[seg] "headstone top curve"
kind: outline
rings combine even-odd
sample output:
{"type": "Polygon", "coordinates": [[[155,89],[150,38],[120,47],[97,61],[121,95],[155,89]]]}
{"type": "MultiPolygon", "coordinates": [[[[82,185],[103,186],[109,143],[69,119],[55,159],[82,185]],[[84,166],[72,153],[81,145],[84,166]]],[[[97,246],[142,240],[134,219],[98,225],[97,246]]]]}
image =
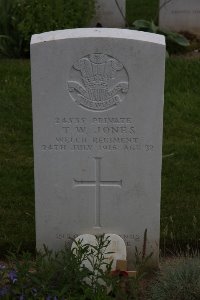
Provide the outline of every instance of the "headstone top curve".
{"type": "Polygon", "coordinates": [[[159,44],[165,46],[165,37],[162,35],[134,30],[127,29],[105,28],[78,28],[74,29],[69,29],[53,31],[36,34],[33,35],[31,41],[31,45],[39,43],[54,41],[65,39],[82,38],[112,38],[125,39],[129,39],[147,42],[159,44]]]}

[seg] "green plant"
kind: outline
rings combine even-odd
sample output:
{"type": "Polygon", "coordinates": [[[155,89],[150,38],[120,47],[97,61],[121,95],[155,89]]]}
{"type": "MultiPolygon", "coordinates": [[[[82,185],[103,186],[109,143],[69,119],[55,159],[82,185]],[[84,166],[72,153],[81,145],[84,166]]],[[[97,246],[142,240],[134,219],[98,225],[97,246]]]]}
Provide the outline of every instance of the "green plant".
{"type": "Polygon", "coordinates": [[[20,20],[17,17],[15,11],[16,0],[0,0],[0,57],[20,57],[23,51],[23,39],[18,29],[18,24],[20,20]]]}
{"type": "Polygon", "coordinates": [[[145,31],[158,34],[164,35],[166,38],[167,49],[171,52],[173,51],[172,45],[177,45],[183,47],[187,47],[190,45],[189,40],[182,35],[178,33],[172,32],[159,28],[154,22],[155,21],[141,20],[136,20],[133,24],[134,28],[137,30],[145,31]]]}
{"type": "Polygon", "coordinates": [[[158,7],[158,0],[150,0],[152,1],[146,0],[139,0],[141,1],[135,0],[126,0],[126,16],[127,22],[129,25],[130,28],[134,20],[141,19],[154,19],[155,14],[156,15],[158,7]]]}
{"type": "Polygon", "coordinates": [[[80,241],[76,242],[76,247],[71,251],[74,253],[79,264],[84,271],[85,268],[88,270],[87,277],[87,283],[91,286],[93,291],[97,294],[101,293],[102,289],[105,289],[105,286],[109,286],[111,283],[110,276],[108,276],[111,271],[112,261],[108,262],[105,255],[111,254],[111,252],[107,252],[107,248],[110,243],[109,236],[105,237],[104,235],[96,236],[97,243],[96,245],[84,244],[80,241]],[[85,267],[85,260],[87,261],[89,268],[85,267]]]}
{"type": "Polygon", "coordinates": [[[177,264],[165,267],[158,275],[156,282],[153,283],[150,289],[149,298],[147,299],[156,300],[169,300],[167,299],[176,300],[196,300],[200,299],[200,258],[194,259],[189,259],[181,261],[177,264]]]}
{"type": "Polygon", "coordinates": [[[19,15],[24,15],[18,27],[26,42],[29,42],[32,34],[53,30],[81,27],[88,25],[89,22],[94,12],[94,0],[75,0],[77,1],[69,0],[68,1],[62,0],[21,0],[18,2],[18,11],[19,15]]]}
{"type": "Polygon", "coordinates": [[[37,254],[34,260],[28,252],[23,252],[21,256],[11,253],[8,257],[9,266],[7,269],[8,279],[5,283],[8,290],[8,294],[12,297],[23,297],[23,299],[37,299],[41,296],[41,299],[50,299],[50,297],[58,297],[55,299],[67,299],[71,297],[70,299],[107,299],[106,282],[110,282],[110,277],[107,275],[110,270],[110,265],[105,262],[104,254],[109,242],[102,237],[97,238],[98,242],[97,245],[91,248],[89,245],[81,245],[81,243],[77,243],[76,251],[72,251],[66,247],[65,249],[57,252],[50,251],[45,246],[43,252],[37,254]],[[89,269],[84,266],[83,262],[88,259],[92,261],[91,262],[94,269],[89,269]],[[102,272],[102,266],[106,264],[106,272],[102,272]],[[93,255],[94,259],[90,259],[93,255]],[[86,278],[91,280],[86,280],[86,278]]]}
{"type": "Polygon", "coordinates": [[[87,26],[94,12],[94,0],[51,0],[0,0],[0,56],[15,57],[27,57],[29,54],[29,47],[31,36],[32,34],[61,29],[81,27],[87,26]]]}
{"type": "Polygon", "coordinates": [[[97,237],[97,245],[84,244],[80,241],[74,241],[75,245],[72,250],[66,247],[62,250],[57,252],[50,251],[44,245],[44,250],[37,254],[35,258],[28,252],[23,252],[22,255],[11,253],[7,256],[8,266],[0,265],[0,297],[3,296],[7,299],[21,299],[25,300],[38,299],[48,300],[52,299],[57,300],[109,300],[113,299],[134,300],[139,300],[139,289],[140,277],[133,278],[129,278],[127,272],[123,271],[122,272],[114,271],[115,276],[113,276],[111,271],[112,261],[108,261],[106,257],[112,252],[107,252],[107,248],[110,243],[109,237],[105,238],[104,234],[97,237]]]}

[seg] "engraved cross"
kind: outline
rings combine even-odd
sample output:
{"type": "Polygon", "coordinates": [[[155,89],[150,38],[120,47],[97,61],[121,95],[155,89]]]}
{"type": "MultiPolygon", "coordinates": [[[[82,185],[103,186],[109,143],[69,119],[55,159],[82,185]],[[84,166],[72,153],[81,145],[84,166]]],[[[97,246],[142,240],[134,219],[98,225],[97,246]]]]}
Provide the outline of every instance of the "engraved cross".
{"type": "Polygon", "coordinates": [[[95,163],[95,180],[90,181],[88,180],[77,180],[75,179],[73,180],[75,188],[76,187],[80,186],[87,187],[95,187],[95,227],[101,227],[100,215],[101,205],[101,187],[105,186],[118,187],[122,188],[122,180],[116,181],[111,181],[113,180],[106,181],[101,179],[101,157],[94,157],[95,163]]]}

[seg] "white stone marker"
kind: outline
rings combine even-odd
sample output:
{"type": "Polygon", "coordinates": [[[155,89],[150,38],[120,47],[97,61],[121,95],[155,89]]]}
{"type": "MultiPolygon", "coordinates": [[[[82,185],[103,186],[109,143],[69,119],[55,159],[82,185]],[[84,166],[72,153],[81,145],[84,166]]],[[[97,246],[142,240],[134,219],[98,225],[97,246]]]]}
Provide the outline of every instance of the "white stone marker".
{"type": "Polygon", "coordinates": [[[179,32],[180,31],[186,31],[195,34],[200,35],[200,1],[198,0],[160,0],[160,5],[159,24],[161,28],[179,32]]]}
{"type": "Polygon", "coordinates": [[[126,24],[125,20],[126,16],[126,0],[95,0],[95,6],[96,12],[91,24],[92,27],[96,27],[97,23],[103,27],[116,28],[124,28],[126,24]]]}
{"type": "MultiPolygon", "coordinates": [[[[112,262],[111,270],[116,270],[116,264],[117,260],[126,260],[126,247],[125,243],[121,237],[115,234],[105,234],[104,239],[108,239],[110,242],[108,246],[104,250],[104,255],[105,261],[103,262],[110,263],[112,262]]],[[[94,249],[93,246],[97,246],[97,240],[95,236],[90,234],[85,234],[78,236],[75,240],[76,242],[80,241],[82,245],[90,245],[92,246],[89,251],[93,249],[94,249]]],[[[83,263],[89,270],[93,270],[91,264],[89,260],[85,260],[83,263]]],[[[71,248],[73,249],[77,249],[76,243],[74,241],[71,248]]],[[[106,272],[106,268],[105,265],[102,265],[102,270],[106,272]]],[[[90,257],[91,261],[93,258],[95,259],[95,255],[93,255],[94,257],[90,257]]]]}
{"type": "Polygon", "coordinates": [[[94,234],[113,233],[121,236],[126,243],[128,263],[133,262],[135,247],[142,251],[144,230],[148,229],[147,236],[146,253],[155,252],[151,262],[157,265],[159,250],[161,169],[162,153],[162,132],[165,50],[164,36],[123,29],[112,29],[94,28],[92,29],[75,29],[45,33],[33,36],[31,43],[31,55],[33,114],[35,179],[36,233],[37,248],[41,249],[44,244],[53,249],[60,249],[73,238],[82,234],[94,234]]]}
{"type": "Polygon", "coordinates": [[[112,261],[112,265],[111,270],[116,270],[116,266],[117,260],[125,260],[127,259],[126,246],[124,240],[119,236],[115,234],[105,234],[105,239],[107,236],[110,242],[110,243],[106,249],[106,253],[107,252],[111,254],[106,254],[105,257],[109,263],[110,262],[112,261]]]}

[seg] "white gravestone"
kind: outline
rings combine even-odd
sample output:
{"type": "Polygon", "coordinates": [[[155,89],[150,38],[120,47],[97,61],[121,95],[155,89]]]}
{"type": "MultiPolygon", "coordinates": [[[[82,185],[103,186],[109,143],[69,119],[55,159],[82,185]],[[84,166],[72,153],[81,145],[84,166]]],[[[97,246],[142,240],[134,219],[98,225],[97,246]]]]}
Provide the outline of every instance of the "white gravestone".
{"type": "Polygon", "coordinates": [[[126,0],[95,0],[95,9],[96,11],[94,17],[93,17],[91,26],[94,27],[98,25],[99,26],[113,28],[124,28],[126,24],[125,17],[126,19],[126,0]]]}
{"type": "Polygon", "coordinates": [[[133,260],[135,247],[140,251],[143,247],[143,236],[146,228],[147,234],[146,253],[155,252],[151,262],[157,265],[159,252],[160,208],[163,102],[164,82],[165,46],[164,36],[123,29],[112,29],[94,28],[92,29],[75,29],[45,33],[33,36],[31,43],[31,55],[33,114],[35,182],[36,228],[36,240],[38,250],[45,244],[51,249],[60,249],[73,238],[82,234],[95,234],[110,233],[120,235],[127,245],[127,257],[129,265],[133,260]]]}
{"type": "Polygon", "coordinates": [[[200,35],[200,1],[198,0],[160,0],[159,26],[164,29],[167,29],[173,31],[179,32],[184,31],[199,35],[200,35]]]}
{"type": "MultiPolygon", "coordinates": [[[[104,236],[104,240],[108,239],[109,243],[107,247],[103,249],[104,253],[103,253],[105,260],[103,261],[108,264],[112,262],[111,269],[111,271],[116,270],[116,264],[117,260],[126,260],[126,247],[125,243],[121,237],[115,234],[105,234],[104,236]]],[[[95,248],[93,247],[97,247],[97,240],[95,236],[90,234],[83,234],[85,235],[81,235],[76,238],[72,245],[72,249],[77,249],[77,244],[76,244],[79,240],[81,243],[81,245],[91,245],[90,249],[89,247],[89,252],[95,248]]],[[[91,255],[94,257],[88,257],[91,259],[83,261],[83,265],[89,269],[90,270],[92,270],[91,262],[94,258],[95,261],[95,256],[96,252],[94,250],[94,255],[91,255]]],[[[106,272],[106,268],[105,264],[102,264],[101,269],[106,272]]]]}

